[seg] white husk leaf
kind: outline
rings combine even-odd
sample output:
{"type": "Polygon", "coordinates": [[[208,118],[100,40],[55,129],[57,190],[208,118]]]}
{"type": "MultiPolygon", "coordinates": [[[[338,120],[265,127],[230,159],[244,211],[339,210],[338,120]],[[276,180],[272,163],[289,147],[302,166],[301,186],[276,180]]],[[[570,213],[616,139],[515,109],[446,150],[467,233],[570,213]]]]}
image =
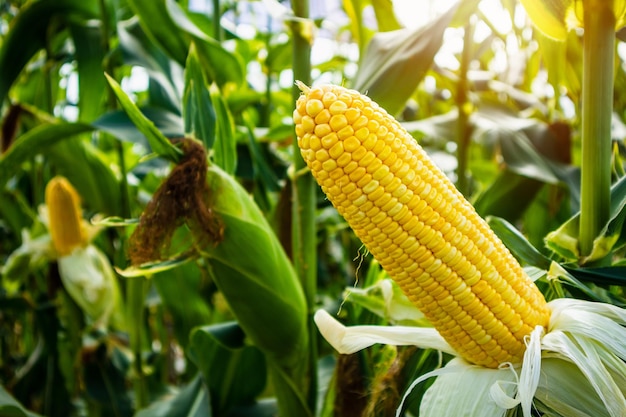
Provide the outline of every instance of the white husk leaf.
{"type": "Polygon", "coordinates": [[[401,346],[416,346],[422,348],[431,348],[455,355],[456,353],[434,328],[426,328],[402,326],[383,326],[367,325],[346,327],[333,318],[330,314],[323,310],[318,310],[314,316],[314,320],[320,332],[327,341],[341,354],[351,354],[378,343],[401,346]]]}
{"type": "MultiPolygon", "coordinates": [[[[550,330],[542,340],[542,347],[546,354],[562,358],[574,364],[585,378],[579,378],[579,383],[589,385],[604,405],[605,415],[613,417],[623,417],[626,409],[625,387],[623,383],[626,378],[626,365],[623,361],[626,357],[626,329],[620,325],[626,324],[626,311],[613,305],[570,299],[558,299],[549,303],[552,312],[550,330]]],[[[566,417],[572,413],[566,408],[579,400],[571,393],[568,401],[564,395],[561,408],[552,405],[553,409],[566,417]]],[[[537,392],[537,398],[544,396],[549,399],[557,383],[543,388],[550,392],[537,392]]],[[[558,373],[548,377],[561,378],[555,366],[551,371],[558,373]]],[[[589,414],[594,415],[598,411],[592,410],[589,414]]],[[[595,409],[597,404],[592,404],[595,409]]]]}
{"type": "Polygon", "coordinates": [[[494,369],[472,365],[459,358],[455,358],[442,369],[434,383],[425,393],[420,408],[420,417],[439,417],[444,416],[467,417],[482,416],[497,417],[504,416],[506,411],[497,400],[492,397],[493,386],[499,387],[495,391],[501,390],[501,394],[511,399],[515,393],[516,374],[507,369],[494,369]]]}

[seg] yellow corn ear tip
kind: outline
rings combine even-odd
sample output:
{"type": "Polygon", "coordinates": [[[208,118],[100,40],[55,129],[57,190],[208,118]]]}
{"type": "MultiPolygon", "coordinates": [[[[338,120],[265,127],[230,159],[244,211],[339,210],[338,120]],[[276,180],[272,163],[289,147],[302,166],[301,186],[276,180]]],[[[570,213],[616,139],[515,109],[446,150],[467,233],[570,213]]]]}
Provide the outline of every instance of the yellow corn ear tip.
{"type": "Polygon", "coordinates": [[[505,362],[521,362],[525,349],[524,339],[538,325],[546,327],[551,314],[543,296],[513,256],[469,203],[403,127],[383,109],[369,98],[356,91],[330,85],[310,87],[296,82],[303,93],[297,100],[294,115],[295,129],[302,156],[326,195],[376,259],[455,350],[469,362],[494,368],[505,362]]]}
{"type": "Polygon", "coordinates": [[[85,238],[85,232],[83,228],[80,200],[80,196],[70,182],[65,177],[57,176],[50,180],[46,187],[45,194],[45,198],[49,219],[49,229],[54,248],[59,256],[66,256],[72,253],[75,248],[84,246],[85,238]]]}

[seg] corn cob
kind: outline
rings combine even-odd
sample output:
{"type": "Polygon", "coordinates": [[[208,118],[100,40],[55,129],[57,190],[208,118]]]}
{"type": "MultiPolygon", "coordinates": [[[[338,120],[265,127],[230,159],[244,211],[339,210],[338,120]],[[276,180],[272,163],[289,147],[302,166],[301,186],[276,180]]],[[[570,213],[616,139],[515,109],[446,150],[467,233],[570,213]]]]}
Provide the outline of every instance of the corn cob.
{"type": "Polygon", "coordinates": [[[85,232],[82,225],[82,219],[80,203],[80,198],[77,192],[68,180],[63,177],[58,176],[51,179],[46,187],[45,194],[46,205],[48,209],[49,223],[49,229],[54,248],[59,256],[65,256],[70,254],[75,248],[84,246],[85,238],[85,232]]]}
{"type": "Polygon", "coordinates": [[[505,362],[520,363],[525,349],[524,338],[538,325],[547,326],[550,315],[545,299],[515,259],[471,205],[429,158],[425,152],[397,121],[368,97],[342,87],[327,85],[313,88],[297,83],[304,94],[297,100],[294,113],[295,129],[302,156],[325,194],[372,254],[459,355],[471,363],[494,368],[505,362]]]}

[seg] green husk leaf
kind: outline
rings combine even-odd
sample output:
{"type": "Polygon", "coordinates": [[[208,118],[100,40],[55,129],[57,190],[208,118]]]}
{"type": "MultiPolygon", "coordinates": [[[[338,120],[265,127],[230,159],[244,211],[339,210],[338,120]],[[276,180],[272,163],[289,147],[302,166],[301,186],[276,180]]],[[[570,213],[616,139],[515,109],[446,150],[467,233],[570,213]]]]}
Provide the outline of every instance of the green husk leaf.
{"type": "Polygon", "coordinates": [[[225,297],[243,329],[253,342],[281,366],[298,367],[307,348],[306,304],[303,292],[292,265],[273,231],[248,193],[230,176],[213,164],[207,171],[207,182],[210,193],[210,207],[222,222],[224,237],[221,242],[201,248],[200,253],[207,261],[209,273],[225,297]]]}

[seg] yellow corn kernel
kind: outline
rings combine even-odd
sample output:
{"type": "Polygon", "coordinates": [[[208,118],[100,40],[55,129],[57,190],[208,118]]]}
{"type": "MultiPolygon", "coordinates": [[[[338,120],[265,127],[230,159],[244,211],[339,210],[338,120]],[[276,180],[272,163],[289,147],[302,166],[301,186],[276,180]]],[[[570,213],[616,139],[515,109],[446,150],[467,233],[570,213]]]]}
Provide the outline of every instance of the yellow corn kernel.
{"type": "Polygon", "coordinates": [[[77,192],[68,180],[60,176],[56,176],[50,180],[45,189],[45,198],[49,219],[49,229],[54,248],[60,257],[70,255],[75,248],[84,246],[85,238],[85,232],[82,225],[82,219],[80,203],[80,198],[77,192]]]}
{"type": "Polygon", "coordinates": [[[313,175],[328,193],[328,197],[372,254],[456,351],[469,362],[489,367],[497,367],[504,362],[520,362],[525,350],[524,338],[538,325],[547,326],[550,314],[544,297],[496,235],[402,126],[369,98],[355,91],[330,85],[312,88],[299,84],[303,93],[297,102],[294,118],[301,153],[313,175]],[[317,125],[313,115],[323,114],[324,122],[317,125]],[[319,152],[318,142],[331,150],[319,152]],[[332,176],[324,168],[333,168],[332,176]],[[332,142],[325,138],[334,134],[332,142]]]}

